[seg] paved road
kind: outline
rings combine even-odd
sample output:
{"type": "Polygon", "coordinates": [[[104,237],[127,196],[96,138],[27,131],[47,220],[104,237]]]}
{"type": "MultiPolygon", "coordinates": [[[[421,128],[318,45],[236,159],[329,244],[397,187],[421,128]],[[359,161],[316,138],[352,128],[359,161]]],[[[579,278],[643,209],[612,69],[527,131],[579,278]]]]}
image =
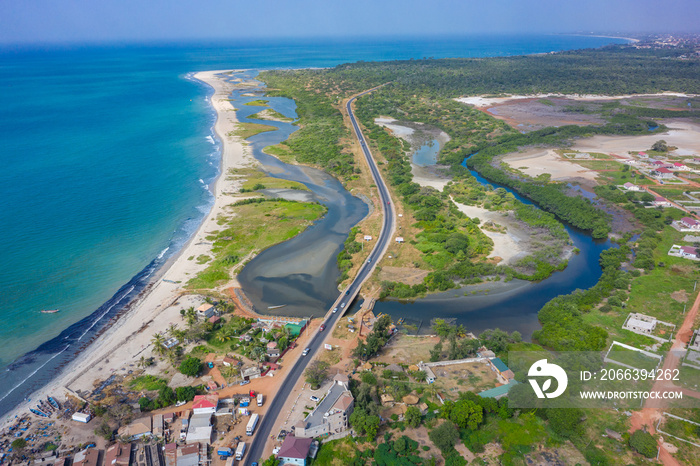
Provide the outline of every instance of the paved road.
{"type": "Polygon", "coordinates": [[[376,244],[354,280],[346,290],[338,298],[334,305],[339,311],[334,313],[329,310],[326,325],[329,331],[315,333],[307,347],[311,350],[308,355],[300,357],[287,375],[279,391],[273,398],[265,416],[261,418],[247,457],[247,464],[251,464],[257,460],[260,464],[265,445],[271,434],[271,430],[291,392],[315,353],[323,344],[330,331],[357,295],[363,283],[371,274],[377,262],[384,254],[391,240],[394,228],[395,214],[389,193],[352,111],[351,105],[355,99],[371,92],[377,88],[373,88],[350,99],[347,104],[347,110],[350,117],[354,132],[360,144],[379,192],[384,218],[382,229],[376,244]]]}

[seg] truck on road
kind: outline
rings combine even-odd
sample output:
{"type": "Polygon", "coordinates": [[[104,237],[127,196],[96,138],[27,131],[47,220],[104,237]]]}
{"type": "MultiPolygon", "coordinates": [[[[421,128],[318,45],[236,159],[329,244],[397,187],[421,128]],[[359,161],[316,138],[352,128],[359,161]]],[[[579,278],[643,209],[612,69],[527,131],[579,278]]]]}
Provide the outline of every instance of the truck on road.
{"type": "Polygon", "coordinates": [[[246,446],[245,442],[240,442],[237,447],[236,450],[235,455],[235,459],[239,461],[243,458],[245,452],[246,446]]]}
{"type": "Polygon", "coordinates": [[[246,429],[246,434],[249,436],[253,435],[255,429],[259,418],[259,416],[256,412],[255,414],[252,414],[250,419],[247,424],[246,429]]]}

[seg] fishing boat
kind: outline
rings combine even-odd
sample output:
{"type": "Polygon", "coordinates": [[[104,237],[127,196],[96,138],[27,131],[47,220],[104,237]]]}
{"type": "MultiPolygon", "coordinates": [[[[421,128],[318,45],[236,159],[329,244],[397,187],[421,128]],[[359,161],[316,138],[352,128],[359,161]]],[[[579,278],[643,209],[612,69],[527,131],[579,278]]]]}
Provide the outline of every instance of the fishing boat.
{"type": "Polygon", "coordinates": [[[282,304],[284,305],[268,306],[268,310],[277,309],[281,308],[286,306],[286,304],[282,304]]]}
{"type": "Polygon", "coordinates": [[[37,410],[32,408],[28,409],[33,413],[39,416],[45,417],[49,417],[48,415],[39,410],[37,410]]]}
{"type": "Polygon", "coordinates": [[[58,409],[56,410],[60,409],[60,405],[59,404],[55,399],[50,396],[47,396],[48,400],[54,408],[58,409]]]}
{"type": "Polygon", "coordinates": [[[52,309],[54,310],[42,310],[40,311],[41,313],[50,314],[57,313],[61,310],[57,309],[52,309]]]}

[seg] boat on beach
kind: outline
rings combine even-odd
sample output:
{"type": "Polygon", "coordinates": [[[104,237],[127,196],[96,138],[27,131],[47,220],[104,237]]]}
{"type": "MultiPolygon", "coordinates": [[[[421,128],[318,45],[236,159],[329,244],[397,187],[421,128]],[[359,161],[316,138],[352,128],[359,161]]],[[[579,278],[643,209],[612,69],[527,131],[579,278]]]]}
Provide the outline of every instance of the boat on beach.
{"type": "Polygon", "coordinates": [[[58,313],[61,310],[57,309],[52,309],[54,310],[42,310],[40,311],[41,313],[50,314],[58,313]]]}
{"type": "Polygon", "coordinates": [[[47,398],[50,403],[56,410],[60,409],[60,406],[56,400],[50,396],[47,396],[47,398]]]}
{"type": "Polygon", "coordinates": [[[30,408],[29,409],[30,411],[35,414],[42,417],[48,417],[50,416],[41,411],[36,409],[30,408]]]}

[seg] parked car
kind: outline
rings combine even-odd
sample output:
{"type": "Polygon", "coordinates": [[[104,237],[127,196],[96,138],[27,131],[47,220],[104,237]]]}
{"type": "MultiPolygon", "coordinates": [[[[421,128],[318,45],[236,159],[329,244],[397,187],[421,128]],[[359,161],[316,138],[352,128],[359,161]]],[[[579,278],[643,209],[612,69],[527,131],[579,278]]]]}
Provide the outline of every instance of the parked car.
{"type": "Polygon", "coordinates": [[[244,380],[242,381],[241,381],[239,385],[241,386],[249,384],[251,382],[248,380],[244,380]]]}
{"type": "Polygon", "coordinates": [[[312,400],[310,401],[318,402],[319,400],[319,398],[317,396],[311,395],[310,399],[312,400]]]}

